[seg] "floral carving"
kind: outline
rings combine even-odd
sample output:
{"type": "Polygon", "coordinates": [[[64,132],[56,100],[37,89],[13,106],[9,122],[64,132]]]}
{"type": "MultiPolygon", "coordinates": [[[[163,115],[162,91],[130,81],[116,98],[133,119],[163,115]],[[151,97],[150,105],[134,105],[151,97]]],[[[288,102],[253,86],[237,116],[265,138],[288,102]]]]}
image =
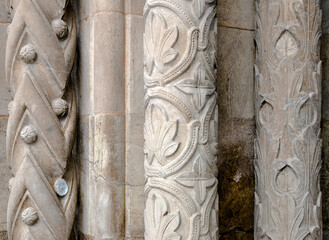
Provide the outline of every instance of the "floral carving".
{"type": "MultiPolygon", "coordinates": [[[[206,8],[206,4],[209,4],[214,2],[216,0],[192,0],[193,1],[193,7],[194,11],[198,18],[202,17],[202,15],[203,15],[206,8]]],[[[188,0],[190,1],[192,1],[190,0],[188,0]]]]}
{"type": "Polygon", "coordinates": [[[145,234],[145,240],[180,240],[181,236],[176,231],[180,223],[180,215],[179,211],[172,213],[169,212],[168,204],[164,198],[159,194],[153,194],[149,196],[149,197],[146,203],[145,216],[145,225],[146,229],[145,234]]]}
{"type": "Polygon", "coordinates": [[[22,129],[20,134],[23,140],[26,144],[30,144],[34,143],[37,139],[37,135],[38,136],[35,129],[32,125],[27,125],[29,126],[26,126],[22,129]]]}
{"type": "Polygon", "coordinates": [[[155,158],[161,165],[166,165],[169,157],[173,155],[177,150],[179,146],[178,142],[173,141],[177,133],[178,121],[169,121],[168,116],[165,110],[161,107],[157,105],[153,104],[148,107],[146,116],[148,117],[146,121],[150,124],[147,125],[150,127],[145,127],[144,131],[145,141],[145,152],[147,155],[148,164],[152,164],[155,158]]]}
{"type": "Polygon", "coordinates": [[[151,75],[155,66],[162,74],[167,70],[166,65],[176,59],[178,52],[173,48],[178,38],[178,27],[176,26],[170,27],[168,28],[166,20],[160,12],[154,9],[149,15],[150,20],[146,23],[144,39],[145,63],[148,75],[151,75]]]}
{"type": "Polygon", "coordinates": [[[216,5],[216,0],[148,0],[144,9],[145,17],[144,51],[145,109],[144,141],[146,183],[145,190],[146,199],[145,220],[145,240],[218,239],[218,209],[217,182],[216,176],[218,172],[217,165],[218,138],[217,127],[218,118],[215,86],[217,66],[216,61],[216,34],[217,30],[216,5]]]}
{"type": "Polygon", "coordinates": [[[62,99],[55,99],[52,103],[52,107],[56,115],[60,117],[65,117],[63,116],[67,115],[68,109],[69,107],[67,101],[66,101],[62,99]]]}
{"type": "Polygon", "coordinates": [[[192,95],[194,107],[198,110],[196,111],[201,111],[202,109],[205,105],[207,101],[206,101],[208,96],[212,95],[215,91],[215,87],[213,83],[211,82],[207,76],[205,69],[199,63],[194,72],[194,78],[192,79],[185,79],[179,82],[175,85],[178,89],[187,94],[192,95]]]}
{"type": "Polygon", "coordinates": [[[30,208],[27,208],[23,211],[21,216],[23,221],[26,225],[31,226],[35,224],[38,220],[38,214],[34,208],[32,207],[28,207],[30,208]]]}
{"type": "Polygon", "coordinates": [[[321,73],[321,64],[319,56],[319,38],[321,34],[321,13],[318,0],[300,1],[257,0],[257,22],[256,41],[258,49],[256,72],[256,106],[257,138],[255,142],[256,159],[255,164],[256,175],[255,202],[255,239],[282,239],[286,240],[301,239],[309,239],[318,240],[322,239],[321,207],[321,194],[319,182],[319,174],[321,167],[321,150],[320,127],[321,95],[320,91],[321,73]]]}
{"type": "Polygon", "coordinates": [[[193,187],[196,195],[196,199],[199,204],[202,204],[206,198],[207,188],[212,186],[216,183],[216,178],[212,174],[207,172],[206,163],[200,159],[202,157],[198,156],[194,163],[193,167],[193,171],[189,172],[183,172],[178,175],[175,180],[179,183],[187,187],[193,187]]]}
{"type": "Polygon", "coordinates": [[[52,22],[52,26],[58,38],[61,39],[67,36],[68,32],[68,27],[66,22],[61,19],[57,19],[52,22]]]}
{"type": "Polygon", "coordinates": [[[37,56],[37,54],[35,48],[32,44],[27,44],[21,48],[20,53],[22,60],[28,64],[32,63],[36,60],[37,56]]]}

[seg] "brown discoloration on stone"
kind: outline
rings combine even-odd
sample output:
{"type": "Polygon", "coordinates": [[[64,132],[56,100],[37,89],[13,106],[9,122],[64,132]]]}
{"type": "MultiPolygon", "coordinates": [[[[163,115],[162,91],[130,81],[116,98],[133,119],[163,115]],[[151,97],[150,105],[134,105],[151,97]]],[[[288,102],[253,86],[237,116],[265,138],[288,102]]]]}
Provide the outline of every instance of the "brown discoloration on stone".
{"type": "Polygon", "coordinates": [[[8,240],[8,238],[7,231],[0,231],[0,240],[8,240]]]}
{"type": "Polygon", "coordinates": [[[220,201],[219,210],[219,227],[220,239],[251,239],[253,227],[253,211],[254,199],[253,195],[254,187],[253,158],[253,142],[255,125],[254,120],[222,120],[224,121],[219,121],[219,169],[219,197],[220,201]]]}
{"type": "Polygon", "coordinates": [[[84,234],[81,232],[79,232],[78,236],[79,234],[79,240],[95,240],[95,238],[91,236],[84,234]]]}

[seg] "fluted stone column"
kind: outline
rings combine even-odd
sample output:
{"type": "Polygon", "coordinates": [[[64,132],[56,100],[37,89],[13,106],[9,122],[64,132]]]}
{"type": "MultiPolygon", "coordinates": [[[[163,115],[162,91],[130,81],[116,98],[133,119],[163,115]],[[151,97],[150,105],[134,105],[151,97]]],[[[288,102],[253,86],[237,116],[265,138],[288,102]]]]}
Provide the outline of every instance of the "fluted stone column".
{"type": "Polygon", "coordinates": [[[10,194],[7,214],[8,234],[9,239],[19,240],[26,239],[49,239],[65,240],[69,238],[75,215],[75,210],[77,199],[77,180],[74,162],[71,157],[71,151],[75,134],[76,116],[76,99],[72,82],[70,76],[75,55],[76,37],[76,28],[74,15],[68,0],[31,0],[8,1],[8,9],[12,12],[13,20],[9,27],[6,56],[6,76],[14,99],[9,105],[9,116],[7,132],[7,157],[13,176],[9,183],[10,194]]]}
{"type": "Polygon", "coordinates": [[[217,178],[217,118],[218,120],[216,85],[216,34],[217,30],[216,5],[216,0],[148,0],[144,9],[145,23],[144,48],[145,112],[144,139],[146,185],[145,190],[146,198],[145,221],[145,239],[149,240],[172,239],[217,239],[218,225],[217,217],[218,213],[217,178]]]}
{"type": "Polygon", "coordinates": [[[321,114],[321,64],[319,56],[319,39],[321,35],[321,12],[319,8],[319,0],[297,1],[279,0],[257,0],[257,31],[256,40],[258,49],[257,53],[256,78],[256,103],[257,137],[255,143],[256,159],[255,163],[256,177],[255,208],[255,239],[289,240],[304,239],[322,239],[321,194],[319,183],[319,173],[321,166],[321,139],[319,139],[321,114]]]}

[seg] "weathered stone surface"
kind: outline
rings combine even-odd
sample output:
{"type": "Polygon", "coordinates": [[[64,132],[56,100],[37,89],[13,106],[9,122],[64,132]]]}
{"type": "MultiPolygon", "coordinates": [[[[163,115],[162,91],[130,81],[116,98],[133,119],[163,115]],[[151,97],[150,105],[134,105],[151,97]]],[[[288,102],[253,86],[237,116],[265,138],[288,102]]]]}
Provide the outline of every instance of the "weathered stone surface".
{"type": "Polygon", "coordinates": [[[218,22],[219,26],[224,27],[234,28],[242,30],[254,30],[254,26],[255,26],[254,22],[255,2],[254,0],[218,0],[218,22]]]}
{"type": "MultiPolygon", "coordinates": [[[[10,23],[11,21],[11,17],[8,11],[7,12],[6,1],[0,1],[0,23],[10,23]]],[[[2,41],[1,43],[3,43],[2,41]]]]}
{"type": "Polygon", "coordinates": [[[242,30],[224,27],[219,27],[218,31],[218,59],[219,63],[218,72],[218,89],[219,87],[218,97],[220,105],[219,110],[220,116],[226,116],[231,119],[252,119],[254,116],[254,104],[253,100],[254,94],[254,90],[249,86],[253,86],[253,64],[255,60],[254,31],[242,30]]]}
{"type": "Polygon", "coordinates": [[[217,174],[218,136],[217,132],[218,116],[216,87],[217,73],[216,51],[217,47],[217,16],[216,1],[212,0],[188,1],[175,0],[171,1],[147,0],[144,12],[145,20],[144,48],[145,114],[144,136],[145,140],[144,144],[146,184],[145,188],[146,202],[144,215],[145,221],[145,240],[162,239],[218,239],[218,215],[217,174]]]}
{"type": "Polygon", "coordinates": [[[4,116],[8,115],[8,105],[11,100],[10,92],[9,91],[7,87],[5,76],[5,56],[6,48],[7,32],[7,28],[9,25],[9,23],[0,23],[0,74],[0,103],[0,116],[4,116]]]}
{"type": "Polygon", "coordinates": [[[219,229],[220,239],[238,239],[249,240],[253,239],[254,180],[253,162],[254,154],[253,146],[255,130],[254,111],[254,89],[252,88],[254,81],[254,72],[253,67],[255,60],[254,31],[254,16],[254,5],[253,1],[242,1],[236,0],[232,1],[218,0],[218,14],[219,18],[218,23],[218,77],[217,84],[218,88],[219,118],[218,126],[219,130],[219,154],[218,158],[219,164],[219,229]]]}
{"type": "Polygon", "coordinates": [[[219,168],[219,228],[220,239],[253,239],[248,237],[252,236],[253,228],[254,185],[253,158],[254,154],[253,149],[253,144],[255,124],[254,119],[247,120],[241,119],[226,119],[222,117],[219,118],[219,168]]]}
{"type": "Polygon", "coordinates": [[[125,52],[125,83],[126,87],[125,108],[126,113],[140,114],[144,114],[144,104],[140,104],[144,101],[144,94],[143,71],[143,61],[141,61],[141,56],[143,56],[143,42],[144,24],[144,20],[143,16],[131,14],[127,14],[125,18],[126,29],[125,44],[126,49],[125,52]]]}
{"type": "Polygon", "coordinates": [[[80,101],[83,106],[80,107],[79,142],[78,147],[80,163],[80,199],[77,229],[82,239],[121,239],[125,237],[125,107],[125,46],[125,28],[124,1],[120,0],[100,1],[83,1],[78,2],[78,8],[80,23],[80,30],[79,49],[80,57],[78,70],[79,74],[80,101]]]}
{"type": "Polygon", "coordinates": [[[137,16],[142,16],[143,14],[143,10],[145,3],[146,0],[126,0],[125,3],[125,13],[129,15],[131,14],[137,16]]]}
{"type": "Polygon", "coordinates": [[[123,126],[124,119],[123,115],[114,116],[109,114],[99,114],[94,116],[81,117],[79,123],[79,153],[80,165],[79,163],[80,181],[79,209],[78,220],[79,224],[78,227],[80,232],[95,239],[119,239],[124,237],[124,190],[125,186],[124,179],[124,163],[122,156],[124,156],[124,124],[123,126]]]}
{"type": "Polygon", "coordinates": [[[255,199],[255,239],[267,238],[272,239],[323,239],[321,206],[322,194],[320,189],[321,147],[320,131],[321,111],[321,67],[319,41],[321,34],[321,13],[318,0],[298,2],[258,0],[257,5],[257,29],[256,33],[257,51],[257,64],[255,68],[256,78],[255,84],[256,94],[256,111],[257,137],[255,143],[255,168],[256,176],[255,199]]]}
{"type": "Polygon", "coordinates": [[[0,239],[2,240],[7,238],[2,238],[6,235],[7,227],[7,216],[6,211],[8,203],[9,196],[8,185],[9,180],[12,176],[9,169],[7,159],[6,160],[5,144],[6,132],[8,117],[0,117],[0,170],[0,174],[1,178],[0,185],[0,191],[1,195],[0,200],[0,208],[2,209],[0,212],[0,239]]]}
{"type": "Polygon", "coordinates": [[[144,234],[144,189],[145,177],[143,161],[144,157],[144,153],[143,149],[144,143],[143,133],[144,121],[144,114],[126,114],[126,140],[125,155],[126,161],[125,165],[126,171],[126,177],[125,184],[126,182],[125,195],[125,227],[126,237],[135,238],[143,238],[144,234]]]}
{"type": "Polygon", "coordinates": [[[6,79],[15,99],[8,105],[9,111],[6,140],[6,147],[7,159],[11,169],[12,177],[9,183],[10,192],[7,211],[7,224],[8,236],[10,240],[27,239],[69,239],[75,215],[75,210],[77,198],[77,179],[75,163],[71,157],[71,153],[74,140],[77,111],[75,93],[70,76],[75,57],[76,37],[76,27],[74,14],[70,4],[66,1],[59,3],[44,0],[31,2],[27,1],[7,1],[13,17],[8,33],[8,37],[6,49],[6,79]],[[56,186],[60,178],[65,184],[66,192],[59,192],[56,186]]]}
{"type": "Polygon", "coordinates": [[[0,1],[0,240],[8,240],[7,231],[7,209],[9,196],[8,185],[9,180],[12,176],[11,175],[6,156],[6,150],[5,146],[6,142],[6,131],[8,119],[8,105],[11,100],[10,94],[6,84],[5,69],[5,57],[7,34],[7,28],[11,19],[5,8],[5,1],[0,1]]]}

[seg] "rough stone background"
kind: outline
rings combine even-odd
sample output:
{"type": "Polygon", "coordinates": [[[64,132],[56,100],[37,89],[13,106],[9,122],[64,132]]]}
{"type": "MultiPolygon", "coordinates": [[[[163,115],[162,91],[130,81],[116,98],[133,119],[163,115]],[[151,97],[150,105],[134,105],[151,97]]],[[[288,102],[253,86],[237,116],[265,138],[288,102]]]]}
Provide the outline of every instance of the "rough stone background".
{"type": "Polygon", "coordinates": [[[238,240],[253,239],[253,217],[254,201],[253,197],[254,187],[253,160],[253,143],[255,136],[254,106],[253,103],[253,84],[254,80],[253,67],[255,60],[254,31],[254,21],[255,9],[254,0],[218,0],[218,82],[219,124],[219,210],[219,231],[221,240],[238,240]]]}
{"type": "MultiPolygon", "coordinates": [[[[143,168],[143,56],[142,46],[143,20],[142,13],[144,0],[125,0],[124,8],[121,0],[79,0],[76,5],[79,9],[77,16],[79,28],[77,71],[77,79],[79,91],[79,119],[77,143],[80,175],[80,195],[76,231],[80,239],[102,239],[99,235],[110,213],[97,212],[101,208],[96,199],[103,196],[103,202],[109,201],[108,197],[113,195],[115,201],[121,201],[125,210],[117,227],[120,237],[124,235],[131,240],[143,239],[143,211],[144,207],[143,192],[144,177],[143,168]],[[112,168],[125,170],[115,175],[110,174],[112,168]],[[114,196],[112,191],[123,190],[127,194],[114,196]],[[125,49],[116,49],[113,44],[122,44],[124,41],[125,49]],[[121,161],[122,165],[116,166],[110,164],[112,160],[121,161]],[[112,99],[114,91],[119,93],[120,98],[112,99]],[[104,27],[103,22],[112,23],[112,28],[104,27]],[[116,62],[120,63],[117,68],[108,68],[116,62]],[[111,82],[114,78],[118,79],[118,86],[111,82]],[[101,61],[105,69],[96,62],[101,61]],[[108,148],[111,152],[102,151],[108,148]],[[91,219],[99,218],[97,222],[91,219]],[[114,59],[109,57],[115,55],[114,59]]],[[[255,57],[254,34],[254,0],[218,0],[218,95],[220,113],[219,126],[219,150],[220,240],[253,240],[253,199],[254,185],[253,162],[253,143],[255,126],[253,104],[253,87],[254,77],[253,68],[255,57]]],[[[6,240],[6,210],[8,198],[7,184],[11,176],[5,156],[5,138],[8,115],[7,106],[12,97],[6,87],[4,72],[5,49],[7,36],[6,30],[11,20],[4,7],[4,0],[0,0],[0,240],[6,240]]],[[[323,217],[325,234],[324,239],[329,239],[329,83],[329,1],[322,0],[323,18],[323,36],[321,54],[323,65],[323,93],[322,116],[323,164],[321,183],[323,194],[323,217]]]]}

